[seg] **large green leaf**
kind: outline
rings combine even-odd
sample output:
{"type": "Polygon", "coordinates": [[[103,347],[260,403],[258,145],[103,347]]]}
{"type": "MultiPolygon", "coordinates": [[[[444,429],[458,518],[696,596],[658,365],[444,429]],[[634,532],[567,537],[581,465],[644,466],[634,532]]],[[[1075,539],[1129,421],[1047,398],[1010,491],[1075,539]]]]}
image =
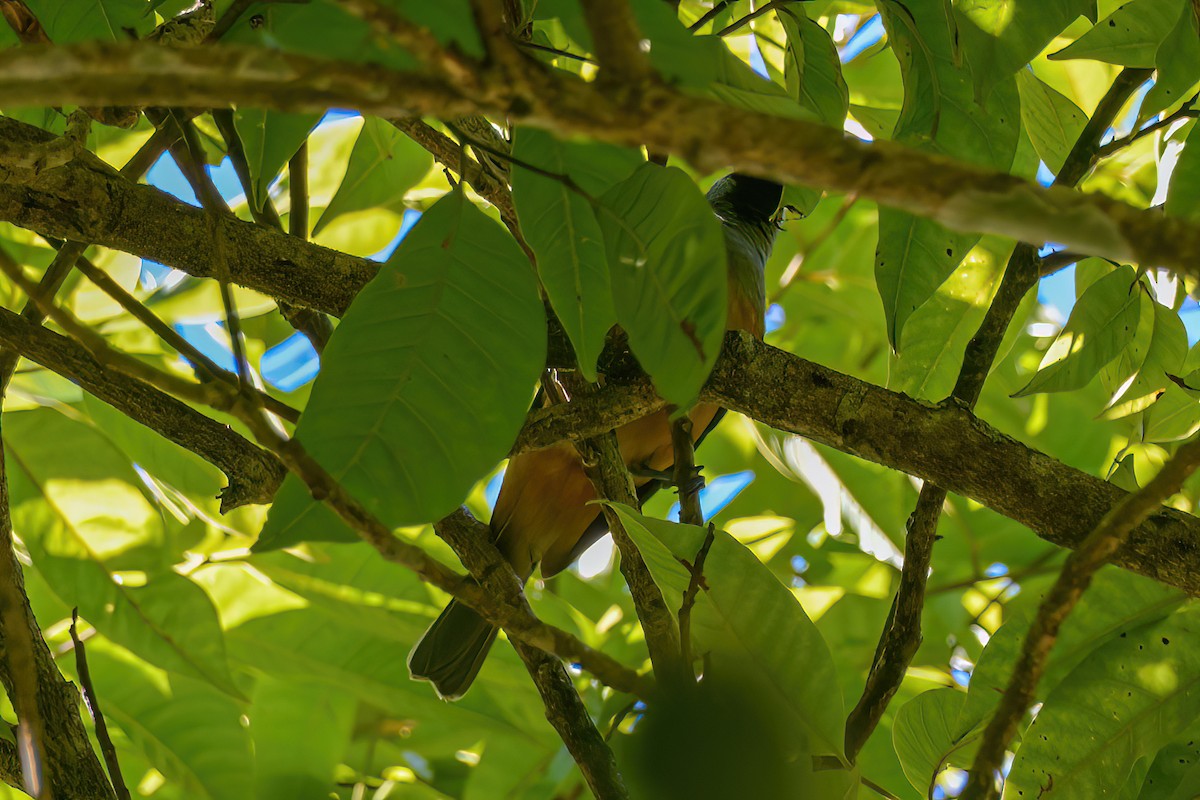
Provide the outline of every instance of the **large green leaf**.
{"type": "Polygon", "coordinates": [[[66,606],[78,606],[82,615],[104,635],[157,666],[182,675],[203,679],[233,696],[239,696],[226,660],[224,639],[212,604],[201,588],[171,569],[159,566],[163,533],[161,519],[137,488],[129,462],[89,426],[48,410],[6,415],[3,421],[14,529],[28,548],[34,565],[66,606]],[[149,556],[138,553],[142,549],[152,551],[149,556]]]}
{"type": "Polygon", "coordinates": [[[403,211],[405,194],[423,178],[432,164],[432,158],[426,150],[385,121],[375,118],[366,118],[350,156],[348,167],[338,190],[314,226],[312,235],[317,236],[334,221],[340,217],[358,212],[378,213],[380,209],[403,211]]]}
{"type": "Polygon", "coordinates": [[[1037,56],[1060,32],[1081,15],[1094,14],[1095,0],[1040,0],[1033,2],[982,0],[959,0],[954,5],[958,36],[973,68],[974,81],[980,97],[986,97],[994,86],[1007,78],[1037,56]]]}
{"type": "MultiPolygon", "coordinates": [[[[244,12],[237,23],[221,41],[251,44],[307,55],[347,61],[373,63],[400,70],[419,68],[419,62],[388,38],[379,36],[369,23],[338,7],[336,0],[311,0],[299,4],[264,2],[256,3],[244,12]]],[[[460,4],[464,0],[447,0],[443,8],[460,4]]]]}
{"type": "Polygon", "coordinates": [[[1170,377],[1180,374],[1188,348],[1187,333],[1183,322],[1175,311],[1156,302],[1148,292],[1141,292],[1139,319],[1134,338],[1115,359],[1102,369],[1101,378],[1110,396],[1105,412],[1105,418],[1115,419],[1142,411],[1157,401],[1170,383],[1170,377]]]}
{"type": "MultiPolygon", "coordinates": [[[[774,697],[804,740],[796,740],[799,752],[841,755],[844,729],[842,694],[834,662],[824,639],[793,596],[748,548],[723,531],[716,531],[704,565],[705,590],[699,594],[692,616],[697,654],[729,652],[741,667],[755,670],[762,681],[779,693],[774,697]]],[[[646,517],[623,505],[613,504],[630,535],[635,540],[670,608],[679,609],[691,575],[679,560],[694,561],[706,537],[705,529],[646,517]]]]}
{"type": "Polygon", "coordinates": [[[1059,171],[1087,122],[1087,115],[1069,98],[1044,83],[1029,70],[1022,70],[1017,73],[1017,83],[1020,94],[1022,120],[1038,155],[1055,174],[1059,171]]]}
{"type": "MultiPolygon", "coordinates": [[[[970,69],[966,69],[951,33],[953,27],[947,4],[938,0],[923,0],[901,4],[889,0],[880,7],[893,49],[898,55],[904,80],[904,104],[892,138],[911,146],[1005,171],[1011,166],[1019,138],[1020,120],[1019,101],[1014,80],[1007,80],[996,85],[984,104],[976,101],[970,69]]],[[[875,271],[876,281],[884,307],[889,343],[897,350],[907,319],[938,290],[979,239],[977,235],[954,232],[924,218],[889,208],[881,208],[875,271]]]]}
{"type": "Polygon", "coordinates": [[[522,127],[514,135],[513,198],[523,233],[537,256],[537,267],[548,296],[573,345],[585,377],[596,380],[596,362],[604,346],[606,335],[616,321],[603,234],[591,201],[561,181],[521,167],[524,162],[558,175],[565,175],[594,197],[628,174],[642,159],[633,151],[597,143],[560,141],[542,130],[522,127]],[[608,181],[593,178],[603,175],[608,181]]]}
{"type": "Polygon", "coordinates": [[[1093,28],[1067,47],[1051,55],[1051,59],[1059,60],[1076,59],[1089,59],[1131,67],[1153,68],[1160,43],[1166,38],[1179,18],[1182,0],[1131,0],[1097,23],[1093,28]]]}
{"type": "Polygon", "coordinates": [[[1067,391],[1081,388],[1089,382],[1133,340],[1138,328],[1141,290],[1133,267],[1125,266],[1111,272],[1087,288],[1076,303],[1066,325],[1044,355],[1037,373],[1015,396],[1021,396],[1042,392],[1067,391]]]}
{"type": "Polygon", "coordinates": [[[251,197],[246,199],[257,208],[262,208],[268,196],[268,189],[285,164],[292,158],[321,118],[320,114],[289,113],[263,109],[248,109],[238,108],[235,113],[234,122],[245,151],[251,179],[251,197]]]}
{"type": "MultiPolygon", "coordinates": [[[[505,455],[524,420],[534,385],[545,360],[545,323],[531,265],[509,234],[455,190],[429,209],[372,281],[358,295],[323,353],[323,368],[295,434],[315,458],[389,526],[396,527],[437,520],[461,504],[472,484],[505,455]]],[[[330,523],[330,515],[312,513],[318,507],[295,477],[288,477],[273,506],[259,545],[276,548],[299,541],[352,538],[344,527],[330,523]]]]}
{"type": "Polygon", "coordinates": [[[820,120],[840,129],[845,121],[849,103],[847,86],[843,77],[836,49],[827,31],[801,11],[785,9],[778,14],[787,38],[784,73],[788,91],[805,107],[814,112],[820,120]]]}
{"type": "MultiPolygon", "coordinates": [[[[1039,696],[1043,697],[1057,686],[1077,665],[1090,658],[1096,650],[1130,629],[1167,616],[1184,601],[1184,593],[1114,567],[1107,567],[1096,575],[1090,588],[1061,629],[1039,688],[1039,696]]],[[[957,729],[960,733],[977,725],[987,717],[995,707],[1008,684],[1030,625],[1031,613],[1017,612],[992,635],[973,671],[967,700],[962,709],[957,729]]]]}
{"type": "Polygon", "coordinates": [[[924,796],[929,796],[938,775],[946,766],[953,755],[955,765],[968,764],[982,731],[959,732],[956,721],[967,696],[959,690],[948,687],[924,692],[901,707],[892,726],[893,743],[906,775],[913,787],[924,796]]]}
{"type": "Polygon", "coordinates": [[[601,200],[604,209],[599,218],[608,253],[618,321],[629,335],[630,345],[661,395],[673,404],[686,408],[695,400],[719,354],[726,322],[727,273],[724,237],[720,225],[700,190],[682,170],[647,163],[639,167],[632,176],[605,193],[601,200]]]}
{"type": "Polygon", "coordinates": [[[1152,754],[1200,717],[1200,647],[1195,646],[1200,628],[1200,609],[1188,607],[1157,623],[1139,628],[1117,637],[1080,664],[1050,693],[1019,748],[1007,781],[1007,790],[1031,797],[1090,798],[1103,797],[1112,787],[1121,785],[1138,759],[1152,754]],[[1043,791],[1051,774],[1054,778],[1051,791],[1043,791]]]}
{"type": "Polygon", "coordinates": [[[127,41],[131,30],[142,36],[153,28],[154,18],[144,13],[146,9],[144,0],[78,0],[74,2],[59,0],[27,0],[27,4],[54,44],[66,44],[90,40],[127,41]]]}
{"type": "Polygon", "coordinates": [[[1155,82],[1147,94],[1138,112],[1138,120],[1144,120],[1186,99],[1194,93],[1194,87],[1200,79],[1200,28],[1195,7],[1190,3],[1183,3],[1178,20],[1159,46],[1155,58],[1157,73],[1155,82]]]}
{"type": "Polygon", "coordinates": [[[87,640],[89,670],[108,723],[118,727],[143,751],[155,768],[182,788],[189,799],[224,800],[249,796],[254,767],[249,733],[241,723],[242,706],[203,683],[158,670],[103,639],[96,637],[87,640]]]}
{"type": "Polygon", "coordinates": [[[335,767],[340,763],[352,732],[356,700],[350,692],[313,681],[299,680],[280,680],[263,675],[256,680],[249,717],[255,756],[254,800],[292,800],[309,797],[316,798],[328,795],[333,787],[335,767]]]}

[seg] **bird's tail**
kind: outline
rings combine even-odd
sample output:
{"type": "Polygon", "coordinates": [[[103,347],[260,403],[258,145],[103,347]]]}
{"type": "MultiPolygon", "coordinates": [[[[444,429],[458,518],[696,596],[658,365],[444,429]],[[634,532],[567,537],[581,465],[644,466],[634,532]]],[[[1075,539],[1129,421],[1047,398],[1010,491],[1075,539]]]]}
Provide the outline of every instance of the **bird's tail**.
{"type": "Polygon", "coordinates": [[[468,606],[452,600],[413,648],[407,662],[411,678],[431,682],[441,698],[451,700],[458,699],[464,695],[477,675],[496,636],[498,630],[468,606]]]}

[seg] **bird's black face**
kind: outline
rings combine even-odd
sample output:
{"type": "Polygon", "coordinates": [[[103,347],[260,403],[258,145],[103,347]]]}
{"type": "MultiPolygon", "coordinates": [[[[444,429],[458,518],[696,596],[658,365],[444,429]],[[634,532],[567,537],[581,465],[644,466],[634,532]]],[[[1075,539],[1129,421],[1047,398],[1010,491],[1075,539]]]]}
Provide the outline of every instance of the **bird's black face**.
{"type": "Polygon", "coordinates": [[[769,222],[774,216],[782,199],[783,187],[776,182],[739,173],[733,173],[717,181],[709,191],[710,201],[719,199],[724,207],[733,210],[736,215],[747,222],[769,222]]]}

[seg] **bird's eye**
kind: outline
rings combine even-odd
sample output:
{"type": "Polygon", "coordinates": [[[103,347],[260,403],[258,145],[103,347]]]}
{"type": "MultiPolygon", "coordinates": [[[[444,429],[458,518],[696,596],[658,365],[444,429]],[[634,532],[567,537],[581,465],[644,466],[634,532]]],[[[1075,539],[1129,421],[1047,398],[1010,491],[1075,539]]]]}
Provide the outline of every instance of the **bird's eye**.
{"type": "Polygon", "coordinates": [[[249,18],[249,24],[252,29],[257,29],[262,27],[265,23],[265,17],[261,14],[256,14],[249,18]]]}

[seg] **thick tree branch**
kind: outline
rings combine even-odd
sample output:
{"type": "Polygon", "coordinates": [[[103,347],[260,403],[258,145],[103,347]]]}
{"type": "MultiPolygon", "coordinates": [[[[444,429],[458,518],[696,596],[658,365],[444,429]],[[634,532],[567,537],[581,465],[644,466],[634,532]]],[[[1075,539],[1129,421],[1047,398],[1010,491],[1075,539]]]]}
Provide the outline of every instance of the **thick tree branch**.
{"type": "Polygon", "coordinates": [[[1181,447],[1144,488],[1125,497],[1105,514],[1096,527],[1067,559],[1057,580],[1042,602],[1022,646],[1022,651],[998,706],[986,729],[970,773],[970,782],[963,796],[965,800],[992,800],[998,796],[996,780],[1006,747],[1033,701],[1037,685],[1044,672],[1049,655],[1062,625],[1088,587],[1096,571],[1109,561],[1136,527],[1181,488],[1182,484],[1200,465],[1200,439],[1193,439],[1181,447]]]}
{"type": "MultiPolygon", "coordinates": [[[[544,702],[547,719],[563,740],[596,797],[602,800],[628,797],[612,753],[596,727],[563,665],[556,657],[514,639],[513,644],[527,668],[544,702]]],[[[520,581],[491,541],[490,528],[476,520],[463,508],[435,524],[435,530],[453,549],[472,576],[493,596],[505,598],[530,611],[520,581]]]]}
{"type": "Polygon", "coordinates": [[[1086,252],[1200,275],[1193,253],[1200,251],[1200,226],[1138,209],[1095,194],[1086,195],[1060,187],[1042,188],[1029,181],[883,141],[860,143],[833,129],[809,122],[747,111],[657,85],[633,86],[615,93],[525,59],[513,59],[502,69],[485,69],[461,84],[424,73],[407,73],[233,46],[184,50],[137,44],[86,44],[68,47],[22,47],[0,53],[0,106],[75,103],[115,105],[151,104],[218,107],[236,103],[288,110],[323,110],[332,106],[351,107],[384,117],[496,113],[559,131],[676,154],[701,169],[734,168],[807,185],[856,194],[936,220],[954,229],[993,233],[1031,242],[1056,241],[1086,252]]]}

